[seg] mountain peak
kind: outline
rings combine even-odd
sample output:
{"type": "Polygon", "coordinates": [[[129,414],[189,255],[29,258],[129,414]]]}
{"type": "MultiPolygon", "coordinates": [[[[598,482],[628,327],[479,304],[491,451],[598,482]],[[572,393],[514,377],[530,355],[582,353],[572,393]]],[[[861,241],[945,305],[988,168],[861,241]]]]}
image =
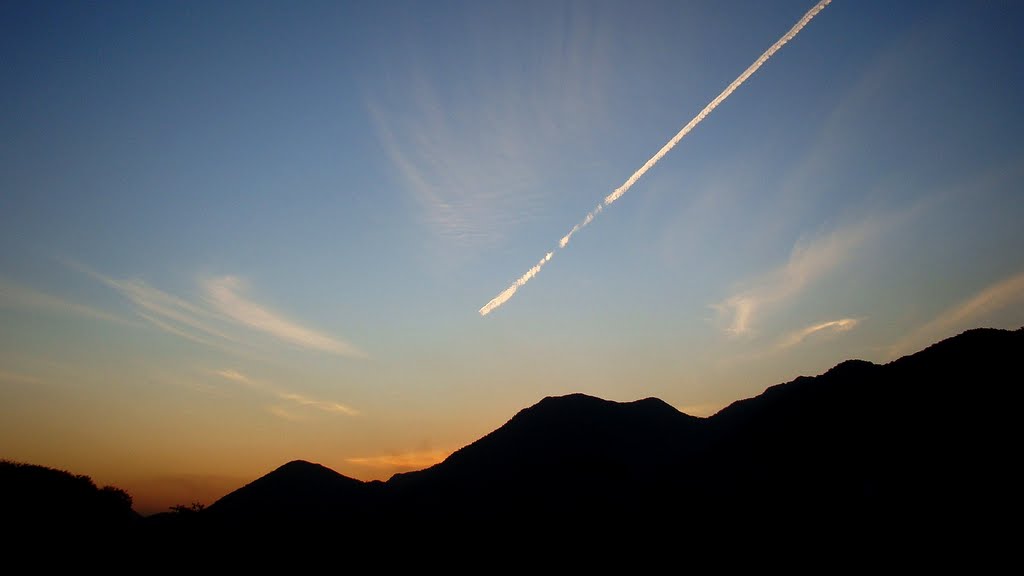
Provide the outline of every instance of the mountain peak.
{"type": "Polygon", "coordinates": [[[549,411],[562,412],[567,410],[571,411],[592,410],[615,410],[663,412],[681,414],[678,410],[659,398],[650,397],[628,402],[619,402],[600,398],[582,393],[573,393],[560,396],[547,396],[531,407],[522,411],[549,411]]]}
{"type": "Polygon", "coordinates": [[[581,393],[570,393],[570,394],[554,396],[547,396],[540,400],[534,407],[560,405],[594,405],[610,403],[611,401],[581,393]]]}
{"type": "Polygon", "coordinates": [[[857,359],[851,359],[840,363],[828,370],[825,374],[837,375],[835,374],[852,375],[877,367],[877,365],[868,361],[857,359]]]}
{"type": "Polygon", "coordinates": [[[283,474],[327,472],[334,474],[338,473],[320,464],[298,459],[289,462],[275,469],[271,474],[283,474]]]}
{"type": "Polygon", "coordinates": [[[310,509],[321,509],[323,514],[336,513],[343,509],[361,506],[358,500],[366,483],[345,476],[323,465],[302,460],[294,460],[283,465],[269,473],[225,496],[210,506],[209,511],[215,515],[233,515],[263,522],[287,518],[297,514],[308,514],[310,509]]]}

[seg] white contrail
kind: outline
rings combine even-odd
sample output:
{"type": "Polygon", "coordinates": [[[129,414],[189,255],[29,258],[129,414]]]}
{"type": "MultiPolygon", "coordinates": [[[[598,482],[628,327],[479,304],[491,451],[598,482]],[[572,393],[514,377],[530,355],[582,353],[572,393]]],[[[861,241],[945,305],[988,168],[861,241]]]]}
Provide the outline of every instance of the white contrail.
{"type": "MultiPolygon", "coordinates": [[[[693,118],[669,141],[639,169],[635,172],[620,186],[604,198],[603,202],[590,212],[564,236],[559,240],[559,248],[565,248],[574,234],[591,223],[604,207],[609,206],[623,195],[652,167],[668,153],[683,138],[725,100],[773,55],[800,32],[818,13],[831,3],[831,0],[821,0],[805,14],[793,27],[762,54],[739,76],[693,118]]],[[[549,260],[552,254],[550,251],[541,262],[532,268],[511,286],[479,310],[484,316],[505,302],[523,285],[539,272],[540,267],[549,260]]]]}
{"type": "Polygon", "coordinates": [[[524,285],[537,274],[540,270],[553,257],[553,252],[548,252],[535,266],[530,269],[505,290],[489,302],[479,310],[480,315],[484,316],[503,304],[514,295],[518,288],[524,285]]]}

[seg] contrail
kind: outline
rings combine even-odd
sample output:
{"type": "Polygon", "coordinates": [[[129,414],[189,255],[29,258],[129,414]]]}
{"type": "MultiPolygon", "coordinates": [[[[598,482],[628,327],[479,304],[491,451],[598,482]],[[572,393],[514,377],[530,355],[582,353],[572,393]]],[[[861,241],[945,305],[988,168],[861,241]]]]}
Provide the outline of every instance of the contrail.
{"type": "MultiPolygon", "coordinates": [[[[651,168],[669,152],[683,138],[723,102],[773,55],[800,32],[817,14],[830,4],[832,0],[821,0],[802,16],[794,26],[763,53],[739,76],[693,118],[653,156],[621,185],[608,195],[559,241],[559,248],[565,248],[574,234],[591,223],[603,208],[610,205],[621,197],[651,168]]],[[[549,252],[542,260],[508,288],[478,311],[483,317],[512,297],[517,290],[536,275],[544,264],[551,259],[553,252],[549,252]]]]}
{"type": "Polygon", "coordinates": [[[479,310],[480,315],[484,316],[503,304],[513,296],[517,290],[535,276],[546,263],[551,260],[554,252],[548,252],[539,262],[524,274],[505,290],[489,302],[479,310]]]}

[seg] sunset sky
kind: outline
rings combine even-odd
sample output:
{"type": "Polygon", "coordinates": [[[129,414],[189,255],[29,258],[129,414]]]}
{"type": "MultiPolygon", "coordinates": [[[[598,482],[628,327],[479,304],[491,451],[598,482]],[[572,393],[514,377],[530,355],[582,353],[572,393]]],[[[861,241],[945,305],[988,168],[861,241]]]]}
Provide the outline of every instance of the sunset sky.
{"type": "Polygon", "coordinates": [[[558,240],[643,164],[812,7],[813,0],[660,2],[2,2],[0,11],[0,457],[65,469],[128,489],[144,514],[184,502],[212,500],[292,459],[312,460],[355,478],[372,479],[430,465],[548,395],[581,392],[623,402],[655,395],[689,414],[710,415],[729,403],[853,357],[883,363],[968,328],[1024,326],[1024,2],[836,0],[562,250],[558,240]],[[554,257],[513,298],[484,317],[478,311],[551,251],[554,257]]]}

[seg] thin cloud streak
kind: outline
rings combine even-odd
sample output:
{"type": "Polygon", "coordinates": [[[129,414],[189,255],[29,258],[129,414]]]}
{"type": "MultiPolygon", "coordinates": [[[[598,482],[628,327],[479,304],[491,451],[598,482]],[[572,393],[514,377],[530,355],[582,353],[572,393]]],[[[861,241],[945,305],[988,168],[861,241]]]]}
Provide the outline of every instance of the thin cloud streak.
{"type": "Polygon", "coordinates": [[[366,357],[364,353],[350,344],[302,326],[275,313],[245,298],[239,294],[241,283],[239,279],[229,276],[212,279],[205,286],[210,301],[219,311],[235,321],[301,347],[351,357],[366,357]]]}
{"type": "Polygon", "coordinates": [[[801,293],[807,286],[840,265],[867,239],[877,234],[881,226],[878,221],[869,219],[837,229],[830,234],[807,241],[798,242],[794,247],[786,264],[766,274],[746,289],[738,292],[718,303],[711,305],[727,323],[725,330],[729,335],[742,336],[752,333],[758,316],[767,309],[779,305],[801,293]]]}
{"type": "MultiPolygon", "coordinates": [[[[69,262],[70,266],[85,273],[118,292],[134,304],[138,315],[161,331],[205,345],[224,349],[224,340],[236,344],[246,344],[241,337],[229,332],[229,328],[236,323],[307,349],[351,357],[366,357],[365,353],[348,343],[302,326],[247,299],[239,293],[242,283],[239,278],[228,276],[212,279],[204,284],[208,303],[213,305],[214,309],[181,298],[152,287],[140,280],[118,280],[99,273],[77,263],[69,262]]],[[[68,303],[55,302],[49,306],[76,307],[71,309],[83,314],[98,315],[89,309],[68,303]]],[[[3,296],[4,285],[0,284],[0,296],[3,296]]]]}
{"type": "Polygon", "coordinates": [[[987,287],[968,299],[945,310],[935,318],[909,334],[890,347],[889,356],[893,358],[912,352],[928,344],[954,335],[960,331],[972,327],[983,317],[1001,310],[1015,304],[1024,304],[1024,271],[987,287]]]}
{"type": "Polygon", "coordinates": [[[216,315],[194,304],[150,286],[141,280],[118,280],[107,276],[76,263],[68,263],[73,267],[89,275],[123,295],[135,305],[138,315],[165,332],[197,342],[210,345],[217,345],[194,333],[190,329],[218,338],[238,343],[238,339],[211,326],[211,322],[217,321],[216,315]]]}
{"type": "Polygon", "coordinates": [[[861,321],[855,318],[843,318],[812,325],[792,333],[781,340],[778,347],[781,349],[786,349],[798,345],[811,336],[825,332],[831,333],[844,332],[854,329],[861,321]]]}
{"type": "Polygon", "coordinates": [[[255,386],[255,383],[242,373],[232,369],[226,369],[214,371],[215,374],[224,378],[230,380],[252,386],[255,386]]]}
{"type": "MultiPolygon", "coordinates": [[[[213,374],[225,379],[242,384],[253,389],[260,390],[277,398],[299,407],[307,407],[330,413],[341,414],[348,416],[358,416],[360,412],[349,406],[336,402],[316,399],[297,393],[284,390],[265,382],[255,380],[234,369],[213,370],[213,374]]],[[[286,410],[282,406],[272,405],[267,409],[278,416],[289,419],[298,419],[299,416],[286,410]]]]}
{"type": "Polygon", "coordinates": [[[347,415],[350,416],[355,416],[360,413],[352,408],[343,404],[335,402],[312,399],[308,397],[295,393],[281,392],[277,394],[279,398],[292,402],[300,406],[306,406],[315,408],[322,411],[347,415]]]}
{"type": "Polygon", "coordinates": [[[127,326],[139,326],[139,324],[99,309],[69,301],[32,289],[0,281],[0,306],[23,307],[34,308],[58,312],[68,313],[127,326]]]}
{"type": "Polygon", "coordinates": [[[144,312],[140,311],[136,313],[142,318],[146,320],[158,328],[170,334],[204,345],[217,347],[220,344],[193,334],[185,330],[179,328],[161,320],[144,312]]]}
{"type": "MultiPolygon", "coordinates": [[[[602,212],[604,207],[609,206],[623,196],[641,177],[670,151],[688,134],[753,74],[773,55],[800,32],[820,11],[830,4],[831,0],[821,0],[808,11],[792,28],[756,59],[753,63],[692,119],[664,146],[620,186],[604,198],[603,203],[594,208],[559,241],[559,249],[565,249],[573,235],[587,226],[602,212]]],[[[550,259],[550,253],[540,264],[529,271],[496,298],[480,309],[481,316],[485,316],[512,297],[518,288],[534,277],[543,263],[550,259]]]]}
{"type": "Polygon", "coordinates": [[[297,422],[305,419],[303,416],[290,411],[281,406],[275,405],[268,405],[266,408],[269,413],[277,417],[285,420],[297,422]]]}

